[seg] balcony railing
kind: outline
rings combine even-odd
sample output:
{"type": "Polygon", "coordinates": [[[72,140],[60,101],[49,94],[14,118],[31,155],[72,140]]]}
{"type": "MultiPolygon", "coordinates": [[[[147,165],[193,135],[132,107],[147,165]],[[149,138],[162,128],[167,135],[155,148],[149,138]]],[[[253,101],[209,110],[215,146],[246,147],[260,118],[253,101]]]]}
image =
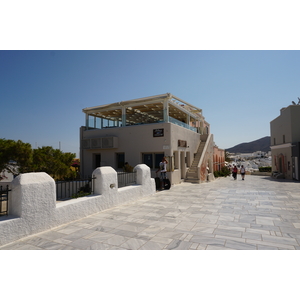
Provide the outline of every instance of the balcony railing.
{"type": "Polygon", "coordinates": [[[169,122],[180,126],[193,131],[196,132],[197,132],[197,128],[191,126],[172,117],[169,116],[169,122]]]}

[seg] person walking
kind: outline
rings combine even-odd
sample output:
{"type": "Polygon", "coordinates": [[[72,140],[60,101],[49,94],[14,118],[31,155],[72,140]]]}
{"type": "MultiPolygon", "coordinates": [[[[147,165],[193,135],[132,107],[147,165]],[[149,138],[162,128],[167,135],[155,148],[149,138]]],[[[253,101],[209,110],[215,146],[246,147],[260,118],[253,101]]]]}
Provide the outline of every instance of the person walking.
{"type": "Polygon", "coordinates": [[[244,180],[245,174],[245,169],[243,165],[242,164],[240,171],[240,175],[241,173],[242,180],[244,180]]]}
{"type": "Polygon", "coordinates": [[[167,168],[167,164],[168,162],[164,156],[162,159],[162,160],[159,165],[159,169],[155,172],[158,173],[160,170],[161,178],[162,179],[166,179],[167,168]]]}
{"type": "Polygon", "coordinates": [[[163,158],[159,165],[159,169],[155,172],[158,173],[160,170],[160,188],[166,190],[170,189],[171,185],[170,181],[167,177],[167,164],[168,162],[164,156],[163,158]]]}
{"type": "Polygon", "coordinates": [[[235,164],[232,170],[232,175],[235,181],[237,178],[237,173],[238,171],[236,166],[235,164]]]}

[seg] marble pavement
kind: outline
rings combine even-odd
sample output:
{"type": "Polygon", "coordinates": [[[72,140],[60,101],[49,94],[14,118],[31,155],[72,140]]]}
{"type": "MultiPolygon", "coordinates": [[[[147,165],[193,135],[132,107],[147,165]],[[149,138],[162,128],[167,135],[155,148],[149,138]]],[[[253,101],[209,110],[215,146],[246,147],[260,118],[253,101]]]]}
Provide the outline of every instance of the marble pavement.
{"type": "Polygon", "coordinates": [[[118,250],[263,250],[300,250],[300,182],[274,180],[269,177],[248,175],[243,182],[238,174],[238,178],[235,182],[231,177],[221,178],[209,183],[197,184],[184,183],[174,186],[170,190],[158,192],[153,196],[144,198],[127,204],[118,206],[45,232],[30,236],[1,247],[0,250],[118,250]]]}

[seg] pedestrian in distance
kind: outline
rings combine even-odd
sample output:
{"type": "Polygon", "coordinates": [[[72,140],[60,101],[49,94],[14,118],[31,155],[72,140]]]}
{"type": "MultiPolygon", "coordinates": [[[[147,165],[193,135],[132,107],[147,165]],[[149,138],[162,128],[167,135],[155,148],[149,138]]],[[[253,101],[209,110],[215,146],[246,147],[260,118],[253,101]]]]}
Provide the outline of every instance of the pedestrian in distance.
{"type": "Polygon", "coordinates": [[[242,180],[244,180],[245,174],[245,169],[243,165],[242,164],[240,171],[240,175],[241,173],[242,180]]]}
{"type": "Polygon", "coordinates": [[[237,178],[237,173],[238,171],[236,166],[235,164],[232,170],[232,175],[235,181],[237,178]]]}

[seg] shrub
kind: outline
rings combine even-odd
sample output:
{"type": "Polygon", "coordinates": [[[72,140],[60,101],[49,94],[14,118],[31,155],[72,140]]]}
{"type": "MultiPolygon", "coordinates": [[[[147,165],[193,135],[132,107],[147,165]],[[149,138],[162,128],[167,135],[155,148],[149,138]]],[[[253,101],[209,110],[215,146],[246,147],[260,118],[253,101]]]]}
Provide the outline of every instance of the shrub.
{"type": "Polygon", "coordinates": [[[219,171],[214,171],[214,177],[216,178],[220,176],[219,173],[219,171]]]}
{"type": "Polygon", "coordinates": [[[79,191],[78,193],[72,195],[72,197],[73,199],[81,197],[83,197],[87,196],[91,194],[90,192],[79,191]]]}
{"type": "Polygon", "coordinates": [[[220,177],[226,177],[230,175],[230,171],[227,167],[223,166],[225,167],[222,167],[220,171],[214,171],[214,176],[215,178],[220,177]]]}
{"type": "Polygon", "coordinates": [[[83,197],[87,196],[91,194],[91,189],[89,185],[90,184],[86,184],[86,185],[80,188],[78,192],[72,195],[72,198],[76,198],[83,197]]]}
{"type": "Polygon", "coordinates": [[[259,172],[271,172],[272,171],[272,167],[266,166],[268,167],[259,167],[259,172]]]}

